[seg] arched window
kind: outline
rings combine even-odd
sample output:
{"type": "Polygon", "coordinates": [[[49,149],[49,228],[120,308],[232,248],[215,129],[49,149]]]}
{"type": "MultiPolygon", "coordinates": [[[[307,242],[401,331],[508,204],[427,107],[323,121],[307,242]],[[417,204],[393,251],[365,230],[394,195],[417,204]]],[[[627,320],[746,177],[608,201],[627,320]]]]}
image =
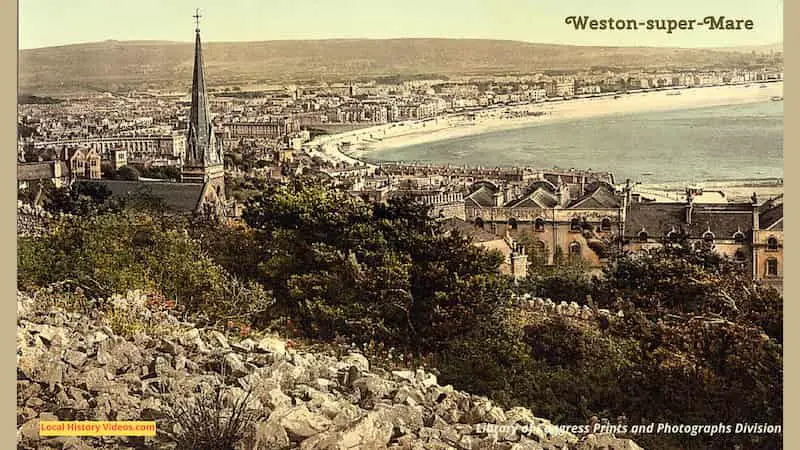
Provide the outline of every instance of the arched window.
{"type": "Polygon", "coordinates": [[[573,241],[574,242],[570,243],[568,248],[569,252],[569,257],[572,258],[580,258],[581,256],[581,246],[579,242],[573,241]]]}
{"type": "Polygon", "coordinates": [[[673,229],[672,230],[668,232],[666,237],[669,242],[673,242],[673,243],[678,241],[680,236],[678,232],[673,229]]]}
{"type": "Polygon", "coordinates": [[[744,243],[745,241],[745,235],[741,231],[737,231],[733,236],[735,243],[740,244],[744,243]]]}
{"type": "Polygon", "coordinates": [[[734,257],[734,261],[740,263],[745,261],[746,260],[746,256],[743,250],[740,249],[735,252],[734,257]]]}
{"type": "Polygon", "coordinates": [[[767,249],[769,250],[773,250],[773,251],[778,249],[778,240],[774,236],[770,236],[767,241],[767,249]]]}
{"type": "Polygon", "coordinates": [[[539,232],[543,232],[545,229],[545,221],[541,218],[536,218],[534,222],[534,231],[539,232]]]}
{"type": "Polygon", "coordinates": [[[714,236],[712,232],[708,231],[704,233],[702,237],[704,242],[708,244],[709,244],[713,243],[714,239],[714,236]]]}
{"type": "Polygon", "coordinates": [[[581,225],[580,219],[576,217],[577,218],[572,218],[570,222],[570,231],[575,232],[580,232],[582,228],[581,225]]]}
{"type": "Polygon", "coordinates": [[[518,228],[518,223],[516,219],[514,218],[509,218],[508,220],[508,224],[512,230],[517,230],[518,228]]]}
{"type": "Polygon", "coordinates": [[[778,262],[776,258],[770,258],[766,260],[767,268],[767,275],[770,276],[778,276],[778,262]]]}
{"type": "Polygon", "coordinates": [[[483,218],[477,217],[474,222],[475,226],[482,229],[483,227],[484,229],[484,221],[481,219],[483,218]]]}
{"type": "Polygon", "coordinates": [[[647,232],[643,230],[638,233],[637,237],[640,242],[647,242],[649,236],[647,232]]]}
{"type": "Polygon", "coordinates": [[[611,220],[608,218],[603,218],[601,222],[601,231],[611,231],[611,220]]]}
{"type": "Polygon", "coordinates": [[[545,242],[540,240],[536,240],[533,245],[533,258],[532,262],[538,265],[547,265],[547,255],[546,246],[545,242]]]}

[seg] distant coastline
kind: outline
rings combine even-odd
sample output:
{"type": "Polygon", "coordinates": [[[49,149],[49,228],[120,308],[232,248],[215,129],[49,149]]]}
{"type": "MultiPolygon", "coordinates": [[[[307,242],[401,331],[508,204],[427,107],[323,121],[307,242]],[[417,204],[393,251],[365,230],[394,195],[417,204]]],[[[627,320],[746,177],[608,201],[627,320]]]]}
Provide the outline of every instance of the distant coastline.
{"type": "Polygon", "coordinates": [[[343,153],[351,158],[358,159],[376,150],[385,150],[492,132],[501,131],[560,121],[574,120],[609,115],[664,111],[733,105],[767,101],[773,97],[783,95],[783,81],[779,82],[733,85],[638,92],[598,97],[580,98],[487,109],[474,112],[474,119],[463,113],[452,114],[426,120],[409,121],[366,128],[336,135],[327,136],[326,142],[330,144],[337,143],[343,153]],[[682,95],[673,95],[678,91],[682,95]]]}

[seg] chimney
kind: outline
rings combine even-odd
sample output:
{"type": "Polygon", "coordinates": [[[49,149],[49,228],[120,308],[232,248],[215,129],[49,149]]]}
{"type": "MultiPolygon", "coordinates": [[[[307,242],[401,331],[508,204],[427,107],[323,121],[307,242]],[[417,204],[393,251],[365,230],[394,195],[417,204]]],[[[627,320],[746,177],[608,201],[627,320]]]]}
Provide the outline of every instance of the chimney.
{"type": "Polygon", "coordinates": [[[517,244],[511,241],[512,248],[512,252],[510,256],[511,262],[511,273],[515,282],[526,277],[527,275],[527,255],[524,248],[521,244],[517,244]]]}
{"type": "Polygon", "coordinates": [[[691,225],[692,221],[694,199],[692,191],[687,188],[686,195],[685,220],[686,225],[691,225]]]}
{"type": "Polygon", "coordinates": [[[503,199],[504,195],[503,192],[503,188],[502,188],[493,194],[495,207],[502,207],[503,205],[503,199]]]}
{"type": "Polygon", "coordinates": [[[760,230],[759,215],[759,207],[758,202],[757,195],[754,191],[751,197],[752,215],[752,227],[754,232],[760,230]]]}

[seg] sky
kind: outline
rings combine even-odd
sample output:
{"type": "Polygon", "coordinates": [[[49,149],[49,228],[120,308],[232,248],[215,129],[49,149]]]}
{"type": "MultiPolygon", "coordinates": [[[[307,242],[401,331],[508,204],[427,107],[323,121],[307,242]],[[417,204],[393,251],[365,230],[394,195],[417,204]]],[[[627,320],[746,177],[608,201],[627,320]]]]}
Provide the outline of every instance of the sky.
{"type": "Polygon", "coordinates": [[[295,39],[433,37],[499,39],[558,44],[687,47],[717,47],[773,44],[783,41],[783,0],[545,0],[239,0],[214,1],[208,0],[19,0],[19,47],[23,49],[108,40],[148,40],[193,41],[194,9],[200,8],[202,36],[205,41],[247,41],[295,39]],[[588,16],[599,19],[700,19],[710,15],[753,20],[754,29],[735,31],[702,29],[675,31],[671,34],[661,31],[576,30],[564,22],[567,16],[588,16]]]}

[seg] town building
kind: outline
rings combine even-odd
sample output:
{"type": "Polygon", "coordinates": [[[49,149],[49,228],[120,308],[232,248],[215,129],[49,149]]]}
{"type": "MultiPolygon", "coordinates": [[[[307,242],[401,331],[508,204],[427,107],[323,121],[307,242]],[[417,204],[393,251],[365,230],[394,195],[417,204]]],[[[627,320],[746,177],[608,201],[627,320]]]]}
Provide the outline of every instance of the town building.
{"type": "Polygon", "coordinates": [[[274,120],[254,121],[228,122],[222,126],[227,130],[229,138],[235,140],[244,139],[278,139],[293,133],[300,131],[300,126],[298,121],[290,118],[272,119],[274,120]]]}
{"type": "Polygon", "coordinates": [[[760,203],[754,194],[751,202],[716,202],[704,203],[696,189],[688,189],[684,201],[644,201],[628,196],[622,241],[625,248],[635,252],[684,242],[696,249],[706,248],[729,258],[747,270],[754,280],[779,288],[783,280],[783,213],[782,196],[760,203]]]}
{"type": "Polygon", "coordinates": [[[592,269],[599,270],[610,254],[615,241],[621,232],[625,213],[622,202],[612,185],[603,181],[591,180],[580,183],[568,183],[561,179],[555,183],[543,178],[522,187],[509,183],[500,185],[485,181],[477,182],[465,198],[465,221],[475,229],[484,230],[496,236],[508,235],[516,241],[533,241],[533,251],[529,251],[526,257],[529,263],[541,266],[546,266],[569,260],[585,263],[592,269]]]}
{"type": "Polygon", "coordinates": [[[174,132],[166,135],[140,135],[101,137],[47,141],[41,141],[34,143],[34,148],[38,150],[49,148],[91,148],[100,154],[102,158],[107,158],[111,151],[119,149],[125,150],[127,158],[130,162],[146,163],[153,160],[171,160],[178,161],[184,156],[186,149],[186,134],[174,132]]]}

